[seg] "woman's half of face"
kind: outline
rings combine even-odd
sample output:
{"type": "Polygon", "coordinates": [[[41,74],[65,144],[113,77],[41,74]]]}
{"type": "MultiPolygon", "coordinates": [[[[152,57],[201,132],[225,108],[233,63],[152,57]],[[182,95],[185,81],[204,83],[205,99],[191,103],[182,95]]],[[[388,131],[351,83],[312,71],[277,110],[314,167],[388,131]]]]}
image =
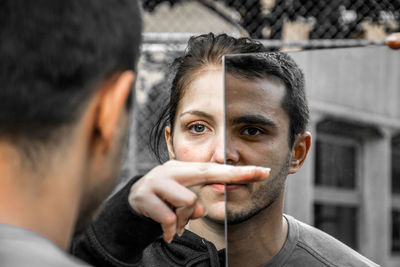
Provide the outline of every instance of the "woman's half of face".
{"type": "MultiPolygon", "coordinates": [[[[224,116],[223,111],[224,107],[223,90],[222,68],[213,68],[196,75],[196,77],[185,90],[183,97],[178,105],[172,134],[169,127],[166,130],[166,136],[170,158],[183,161],[212,162],[224,164],[224,116]]],[[[211,219],[223,223],[225,214],[224,189],[223,185],[217,184],[210,184],[208,185],[198,186],[191,188],[198,196],[199,199],[208,211],[208,215],[211,219]]]]}

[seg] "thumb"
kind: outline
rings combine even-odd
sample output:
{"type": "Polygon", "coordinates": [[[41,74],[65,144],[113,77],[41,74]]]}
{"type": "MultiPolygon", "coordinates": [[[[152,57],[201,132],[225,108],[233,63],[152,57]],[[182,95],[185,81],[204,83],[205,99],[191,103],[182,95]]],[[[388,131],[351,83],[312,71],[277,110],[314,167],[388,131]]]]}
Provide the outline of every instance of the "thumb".
{"type": "Polygon", "coordinates": [[[191,219],[195,219],[200,218],[206,215],[206,210],[201,204],[197,202],[195,205],[194,210],[190,218],[191,219]]]}

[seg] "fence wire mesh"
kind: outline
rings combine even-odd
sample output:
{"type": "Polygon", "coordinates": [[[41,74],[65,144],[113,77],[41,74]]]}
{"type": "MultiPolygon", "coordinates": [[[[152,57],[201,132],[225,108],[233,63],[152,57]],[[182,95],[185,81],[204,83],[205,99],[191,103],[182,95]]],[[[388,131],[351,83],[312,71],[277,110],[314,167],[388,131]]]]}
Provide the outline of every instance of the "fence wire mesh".
{"type": "Polygon", "coordinates": [[[334,1],[326,0],[201,0],[194,1],[170,0],[143,0],[142,5],[145,12],[145,29],[149,32],[185,32],[226,31],[230,29],[233,32],[238,31],[243,35],[247,35],[253,38],[264,39],[325,39],[361,38],[369,39],[380,38],[390,32],[399,30],[400,14],[400,0],[338,0],[334,1]]]}
{"type": "Polygon", "coordinates": [[[124,180],[135,174],[143,173],[158,164],[148,147],[150,131],[156,120],[162,106],[166,103],[169,89],[167,76],[170,64],[174,58],[182,53],[190,35],[207,32],[224,32],[237,36],[247,36],[258,39],[266,45],[277,49],[288,45],[306,48],[323,48],[380,44],[385,37],[391,32],[400,31],[400,0],[293,0],[200,0],[196,1],[184,0],[142,0],[144,27],[145,32],[142,58],[139,64],[139,74],[136,86],[137,100],[135,113],[133,117],[131,136],[127,159],[121,177],[124,180]]]}

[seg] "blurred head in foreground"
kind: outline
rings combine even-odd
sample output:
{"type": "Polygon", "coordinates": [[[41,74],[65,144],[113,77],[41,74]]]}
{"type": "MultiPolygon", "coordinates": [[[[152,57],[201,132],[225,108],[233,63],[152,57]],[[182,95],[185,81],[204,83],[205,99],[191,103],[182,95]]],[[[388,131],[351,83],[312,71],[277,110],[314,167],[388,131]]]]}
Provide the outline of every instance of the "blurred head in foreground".
{"type": "MultiPolygon", "coordinates": [[[[64,1],[42,0],[34,1],[6,0],[0,2],[0,111],[0,157],[2,173],[0,187],[8,193],[1,192],[0,202],[5,214],[0,213],[0,220],[19,225],[24,220],[26,228],[35,228],[37,224],[31,220],[54,221],[54,226],[63,220],[65,224],[84,224],[111,190],[118,175],[123,156],[123,151],[126,141],[130,111],[133,101],[133,85],[141,40],[141,19],[137,1],[129,0],[72,0],[64,1]],[[23,202],[29,202],[31,211],[19,210],[19,215],[14,215],[13,207],[23,202]],[[73,215],[54,216],[54,212],[73,215]],[[63,206],[67,201],[69,206],[63,206]]],[[[41,234],[51,236],[50,229],[41,234]]]]}

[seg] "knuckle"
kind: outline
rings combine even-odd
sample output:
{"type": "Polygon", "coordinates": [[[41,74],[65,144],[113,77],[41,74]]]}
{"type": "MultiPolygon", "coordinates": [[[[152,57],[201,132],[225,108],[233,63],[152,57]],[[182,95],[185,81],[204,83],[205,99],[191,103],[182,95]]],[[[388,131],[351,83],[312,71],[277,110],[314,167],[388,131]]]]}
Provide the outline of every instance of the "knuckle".
{"type": "Polygon", "coordinates": [[[145,178],[144,180],[143,178],[143,183],[146,187],[150,187],[151,188],[160,176],[161,173],[162,175],[162,171],[159,166],[158,167],[154,167],[156,168],[152,170],[151,173],[147,174],[145,178]]]}
{"type": "Polygon", "coordinates": [[[135,202],[138,196],[138,194],[140,191],[138,193],[138,189],[134,189],[133,186],[130,190],[130,192],[128,196],[128,201],[131,203],[135,202]]]}
{"type": "MultiPolygon", "coordinates": [[[[156,173],[157,174],[161,172],[162,172],[163,166],[165,165],[159,165],[155,167],[154,167],[151,172],[152,174],[156,173]]],[[[157,175],[152,175],[149,177],[153,177],[157,175]]]]}
{"type": "Polygon", "coordinates": [[[174,165],[176,161],[174,160],[170,160],[166,162],[161,166],[169,166],[174,165]]]}
{"type": "Polygon", "coordinates": [[[207,176],[209,173],[209,165],[205,164],[206,163],[201,163],[198,168],[199,175],[203,176],[207,176]]]}
{"type": "Polygon", "coordinates": [[[174,214],[169,214],[165,216],[164,217],[162,220],[162,224],[168,225],[172,225],[175,224],[176,220],[176,215],[174,214]]]}
{"type": "Polygon", "coordinates": [[[135,191],[130,193],[128,196],[128,200],[129,202],[132,206],[137,205],[140,203],[145,203],[149,195],[150,197],[150,192],[149,192],[143,188],[140,188],[135,191]]]}
{"type": "Polygon", "coordinates": [[[145,188],[146,187],[142,186],[138,188],[133,192],[131,192],[132,197],[135,199],[140,199],[144,197],[147,193],[145,188]]]}
{"type": "Polygon", "coordinates": [[[192,206],[196,203],[197,199],[197,196],[195,194],[191,194],[186,198],[185,198],[184,202],[185,206],[192,206]]]}
{"type": "Polygon", "coordinates": [[[156,169],[161,167],[159,166],[169,166],[171,163],[171,161],[166,161],[168,162],[164,162],[163,164],[156,167],[154,168],[156,169]]]}
{"type": "Polygon", "coordinates": [[[128,202],[130,205],[130,206],[134,207],[136,204],[135,195],[130,194],[128,197],[128,202]]]}

